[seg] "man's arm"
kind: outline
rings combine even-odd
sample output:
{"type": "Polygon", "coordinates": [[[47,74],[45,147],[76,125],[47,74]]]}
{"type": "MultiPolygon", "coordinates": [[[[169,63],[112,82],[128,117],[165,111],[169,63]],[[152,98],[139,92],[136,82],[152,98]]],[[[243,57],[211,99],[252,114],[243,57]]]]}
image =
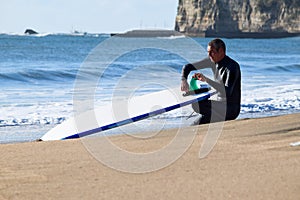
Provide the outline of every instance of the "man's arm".
{"type": "Polygon", "coordinates": [[[190,72],[194,70],[197,70],[205,68],[210,68],[215,64],[208,58],[206,58],[202,60],[197,62],[188,64],[183,66],[182,70],[181,83],[181,90],[186,92],[189,91],[189,84],[187,82],[187,78],[190,72]]]}
{"type": "Polygon", "coordinates": [[[188,76],[191,71],[196,70],[207,68],[210,68],[214,66],[214,63],[208,58],[206,58],[202,60],[194,63],[190,63],[186,65],[183,66],[182,71],[182,80],[187,79],[188,76]]]}
{"type": "MultiPolygon", "coordinates": [[[[237,83],[240,76],[238,69],[226,69],[226,73],[223,75],[222,82],[216,81],[217,80],[212,80],[202,75],[204,77],[204,81],[206,81],[210,86],[214,88],[219,92],[220,92],[221,96],[225,98],[225,97],[230,99],[233,95],[234,90],[235,86],[237,83]]],[[[198,79],[200,80],[199,77],[198,79]]]]}
{"type": "Polygon", "coordinates": [[[210,68],[216,65],[215,64],[215,63],[212,62],[209,58],[209,57],[206,58],[200,61],[193,63],[192,63],[195,67],[197,70],[206,68],[210,68]]]}

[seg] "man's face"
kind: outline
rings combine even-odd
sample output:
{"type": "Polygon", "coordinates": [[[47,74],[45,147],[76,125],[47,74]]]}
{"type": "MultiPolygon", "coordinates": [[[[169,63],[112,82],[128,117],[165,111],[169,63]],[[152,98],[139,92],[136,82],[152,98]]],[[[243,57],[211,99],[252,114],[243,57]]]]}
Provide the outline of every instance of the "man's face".
{"type": "Polygon", "coordinates": [[[224,51],[221,47],[218,52],[214,47],[210,46],[208,46],[207,49],[209,57],[212,62],[216,63],[222,60],[224,57],[225,56],[224,51]]]}

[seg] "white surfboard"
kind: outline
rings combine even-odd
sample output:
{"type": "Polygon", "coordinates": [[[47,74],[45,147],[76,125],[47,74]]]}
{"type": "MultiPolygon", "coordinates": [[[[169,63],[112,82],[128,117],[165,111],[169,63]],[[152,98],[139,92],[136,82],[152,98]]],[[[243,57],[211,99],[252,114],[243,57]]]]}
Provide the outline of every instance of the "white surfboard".
{"type": "Polygon", "coordinates": [[[291,147],[295,147],[300,146],[300,140],[299,142],[295,142],[291,143],[290,144],[291,147]]]}
{"type": "Polygon", "coordinates": [[[191,104],[195,102],[207,99],[216,93],[215,89],[207,92],[187,96],[183,96],[183,94],[180,90],[180,88],[175,88],[173,89],[165,90],[145,95],[133,97],[126,101],[114,102],[108,105],[102,106],[94,110],[88,111],[75,117],[69,119],[52,129],[39,139],[43,141],[54,140],[62,140],[82,137],[117,127],[138,121],[157,115],[191,104]]]}

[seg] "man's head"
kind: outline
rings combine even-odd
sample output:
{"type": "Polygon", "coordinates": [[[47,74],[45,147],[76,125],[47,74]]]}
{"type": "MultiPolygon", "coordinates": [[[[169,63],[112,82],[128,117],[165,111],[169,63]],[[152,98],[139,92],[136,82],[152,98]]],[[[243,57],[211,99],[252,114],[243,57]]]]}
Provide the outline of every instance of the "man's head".
{"type": "Polygon", "coordinates": [[[224,42],[220,39],[215,39],[211,41],[210,41],[207,48],[208,54],[212,62],[217,63],[223,59],[225,57],[226,53],[226,46],[224,42]]]}

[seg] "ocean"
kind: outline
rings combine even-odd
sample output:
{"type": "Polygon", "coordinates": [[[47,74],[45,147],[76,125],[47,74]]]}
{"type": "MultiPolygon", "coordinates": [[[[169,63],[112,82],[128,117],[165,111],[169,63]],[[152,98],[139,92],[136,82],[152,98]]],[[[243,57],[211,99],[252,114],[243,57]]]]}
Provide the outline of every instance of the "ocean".
{"type": "MultiPolygon", "coordinates": [[[[49,34],[34,35],[0,34],[0,87],[1,91],[0,112],[0,143],[8,143],[34,141],[39,138],[52,128],[73,116],[74,112],[84,111],[87,107],[79,108],[74,106],[76,100],[91,101],[90,105],[95,107],[109,103],[114,99],[125,99],[133,95],[141,95],[172,87],[180,87],[180,74],[182,66],[190,61],[194,61],[205,56],[206,45],[212,38],[159,37],[153,38],[140,38],[112,37],[107,34],[49,34]]],[[[227,45],[227,54],[240,63],[242,74],[242,102],[240,118],[251,118],[273,116],[300,112],[300,37],[276,39],[223,39],[227,45]]],[[[175,111],[153,118],[145,131],[153,129],[163,120],[165,128],[174,128],[182,126],[181,118],[186,118],[191,114],[188,108],[187,112],[179,113],[175,111]]],[[[211,71],[203,70],[206,75],[211,76],[211,71]]],[[[117,128],[112,134],[118,132],[117,128]]]]}

